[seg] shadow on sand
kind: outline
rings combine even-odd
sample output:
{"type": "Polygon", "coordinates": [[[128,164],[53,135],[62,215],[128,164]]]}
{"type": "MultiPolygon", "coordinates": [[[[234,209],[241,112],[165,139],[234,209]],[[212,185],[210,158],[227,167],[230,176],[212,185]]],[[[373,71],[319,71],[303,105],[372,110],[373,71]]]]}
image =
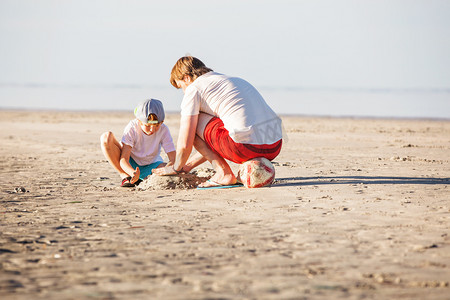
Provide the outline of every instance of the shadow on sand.
{"type": "Polygon", "coordinates": [[[315,177],[297,177],[275,178],[275,182],[271,185],[275,187],[282,186],[301,186],[318,185],[341,184],[390,184],[394,185],[398,184],[425,185],[446,185],[450,184],[450,178],[415,177],[398,177],[370,176],[319,176],[315,177]]]}

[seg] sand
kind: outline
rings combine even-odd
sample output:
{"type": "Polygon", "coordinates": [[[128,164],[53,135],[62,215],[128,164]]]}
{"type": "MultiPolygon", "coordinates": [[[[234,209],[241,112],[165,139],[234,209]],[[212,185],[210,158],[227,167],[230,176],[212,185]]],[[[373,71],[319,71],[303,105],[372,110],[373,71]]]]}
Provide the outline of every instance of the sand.
{"type": "MultiPolygon", "coordinates": [[[[120,179],[103,157],[99,145],[99,134],[110,129],[119,137],[133,114],[114,112],[56,112],[0,111],[1,198],[0,217],[0,299],[450,299],[450,210],[449,195],[450,121],[282,117],[288,138],[279,157],[275,158],[276,180],[272,186],[258,189],[237,188],[218,190],[197,190],[193,188],[155,189],[119,188],[120,179]]],[[[168,115],[166,122],[176,140],[179,115],[168,115]]]]}
{"type": "Polygon", "coordinates": [[[215,173],[213,169],[207,168],[203,168],[199,167],[199,168],[189,173],[182,173],[178,175],[170,176],[161,176],[154,174],[150,175],[140,183],[138,185],[136,189],[143,191],[148,190],[159,190],[182,189],[192,189],[198,187],[199,184],[204,182],[212,177],[215,173]]]}

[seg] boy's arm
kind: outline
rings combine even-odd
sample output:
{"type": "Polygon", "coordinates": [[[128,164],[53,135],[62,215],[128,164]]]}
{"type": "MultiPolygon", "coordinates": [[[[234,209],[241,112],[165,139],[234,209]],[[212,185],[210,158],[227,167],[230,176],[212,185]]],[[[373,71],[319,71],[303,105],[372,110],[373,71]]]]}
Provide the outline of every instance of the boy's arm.
{"type": "Polygon", "coordinates": [[[124,144],[122,149],[120,161],[120,165],[123,170],[129,175],[133,178],[129,182],[134,183],[139,179],[140,171],[138,167],[137,166],[136,170],[130,165],[129,160],[131,152],[132,147],[128,145],[124,144]]]}
{"type": "Polygon", "coordinates": [[[168,166],[170,166],[174,164],[176,157],[176,151],[170,151],[172,152],[168,152],[167,154],[169,161],[167,165],[168,166]]]}
{"type": "Polygon", "coordinates": [[[165,128],[165,132],[162,139],[161,144],[168,157],[169,161],[166,165],[171,166],[175,163],[176,155],[175,144],[174,146],[173,140],[168,127],[166,125],[165,128]]]}

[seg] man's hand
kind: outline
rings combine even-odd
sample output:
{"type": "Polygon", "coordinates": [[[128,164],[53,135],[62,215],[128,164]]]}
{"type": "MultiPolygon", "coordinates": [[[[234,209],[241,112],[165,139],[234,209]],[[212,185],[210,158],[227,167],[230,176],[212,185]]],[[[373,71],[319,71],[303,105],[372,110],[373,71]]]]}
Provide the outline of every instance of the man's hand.
{"type": "Polygon", "coordinates": [[[153,173],[154,174],[163,176],[170,175],[174,175],[178,174],[174,169],[173,165],[166,165],[166,166],[161,168],[157,168],[152,171],[153,173]]]}

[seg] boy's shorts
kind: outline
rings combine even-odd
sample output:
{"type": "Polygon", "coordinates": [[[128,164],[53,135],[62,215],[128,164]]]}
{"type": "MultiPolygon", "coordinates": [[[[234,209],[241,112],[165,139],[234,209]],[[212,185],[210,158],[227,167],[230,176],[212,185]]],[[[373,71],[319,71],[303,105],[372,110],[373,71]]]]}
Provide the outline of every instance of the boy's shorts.
{"type": "Polygon", "coordinates": [[[223,121],[214,116],[206,126],[204,132],[204,137],[207,144],[222,157],[233,162],[240,164],[253,158],[260,157],[264,157],[271,161],[280,153],[282,144],[282,139],[272,144],[266,144],[258,145],[237,143],[232,140],[227,129],[225,129],[223,121]]]}
{"type": "Polygon", "coordinates": [[[162,161],[158,161],[151,164],[142,166],[137,164],[133,159],[133,158],[130,157],[129,162],[131,166],[135,169],[137,168],[135,167],[139,167],[140,173],[139,179],[143,180],[148,176],[152,174],[152,170],[159,166],[162,162],[163,163],[162,161]]]}

